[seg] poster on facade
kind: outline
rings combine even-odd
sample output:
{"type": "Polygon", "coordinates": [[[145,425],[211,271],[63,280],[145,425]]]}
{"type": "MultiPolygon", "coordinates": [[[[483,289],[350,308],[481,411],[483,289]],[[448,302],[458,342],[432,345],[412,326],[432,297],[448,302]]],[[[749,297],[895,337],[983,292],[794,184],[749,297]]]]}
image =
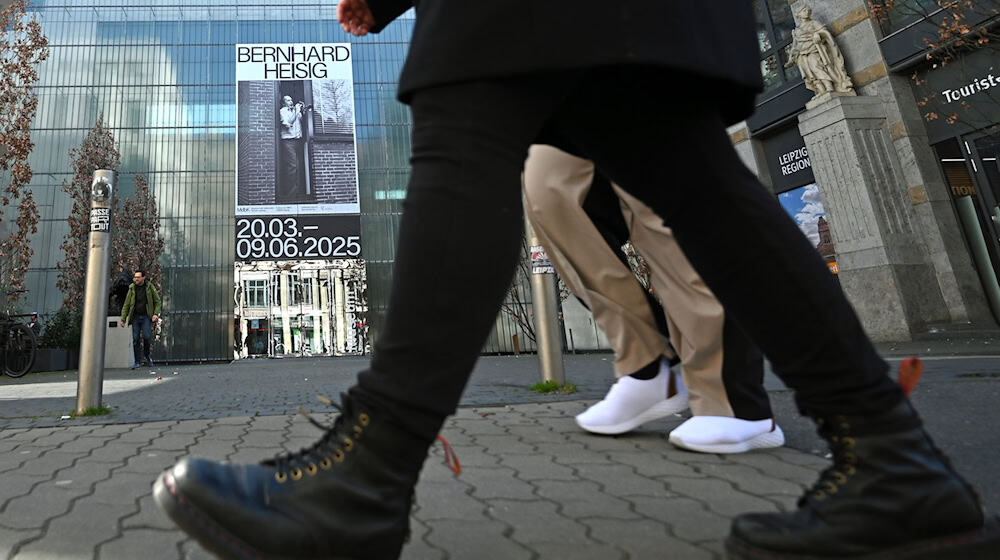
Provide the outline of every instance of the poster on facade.
{"type": "Polygon", "coordinates": [[[780,204],[796,223],[827,263],[828,267],[834,274],[838,272],[835,249],[818,185],[813,183],[782,193],[778,195],[780,204]]]}
{"type": "Polygon", "coordinates": [[[236,206],[236,258],[240,260],[271,260],[357,258],[361,253],[352,51],[350,43],[299,44],[236,44],[237,119],[236,206]]]}

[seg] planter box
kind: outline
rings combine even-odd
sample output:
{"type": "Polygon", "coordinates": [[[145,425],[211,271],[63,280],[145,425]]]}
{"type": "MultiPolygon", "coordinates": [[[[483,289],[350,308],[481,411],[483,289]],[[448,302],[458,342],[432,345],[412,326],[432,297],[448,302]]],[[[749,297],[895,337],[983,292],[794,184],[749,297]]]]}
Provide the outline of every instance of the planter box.
{"type": "Polygon", "coordinates": [[[30,372],[59,371],[71,369],[69,363],[69,353],[66,349],[54,348],[38,348],[36,351],[35,360],[30,372]]]}

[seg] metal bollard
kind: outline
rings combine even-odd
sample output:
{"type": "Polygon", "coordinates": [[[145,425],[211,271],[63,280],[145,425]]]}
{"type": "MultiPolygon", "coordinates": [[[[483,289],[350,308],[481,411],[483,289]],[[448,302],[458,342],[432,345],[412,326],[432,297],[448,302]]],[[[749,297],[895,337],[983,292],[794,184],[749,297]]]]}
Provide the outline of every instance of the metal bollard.
{"type": "Polygon", "coordinates": [[[116,172],[112,170],[96,170],[92,182],[89,245],[80,351],[80,366],[78,384],[76,414],[82,414],[89,409],[101,407],[105,350],[108,286],[108,270],[110,258],[111,218],[111,208],[115,190],[116,172]]]}
{"type": "Polygon", "coordinates": [[[540,368],[543,381],[552,381],[560,385],[566,384],[562,358],[562,339],[558,317],[555,272],[542,247],[529,221],[525,218],[526,232],[531,248],[531,283],[534,318],[540,368]]]}

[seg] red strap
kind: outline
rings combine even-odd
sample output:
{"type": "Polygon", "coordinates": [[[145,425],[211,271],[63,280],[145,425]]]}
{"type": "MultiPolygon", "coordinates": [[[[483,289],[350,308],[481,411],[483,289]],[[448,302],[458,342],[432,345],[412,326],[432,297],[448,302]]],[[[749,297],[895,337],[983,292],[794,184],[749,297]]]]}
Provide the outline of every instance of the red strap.
{"type": "Polygon", "coordinates": [[[448,466],[455,476],[461,474],[461,466],[457,457],[453,449],[444,437],[438,434],[438,440],[440,440],[443,446],[445,453],[445,465],[448,466]]]}
{"type": "Polygon", "coordinates": [[[909,396],[919,380],[921,376],[923,368],[922,363],[917,357],[911,357],[903,360],[900,364],[898,377],[898,381],[905,395],[909,396]]]}

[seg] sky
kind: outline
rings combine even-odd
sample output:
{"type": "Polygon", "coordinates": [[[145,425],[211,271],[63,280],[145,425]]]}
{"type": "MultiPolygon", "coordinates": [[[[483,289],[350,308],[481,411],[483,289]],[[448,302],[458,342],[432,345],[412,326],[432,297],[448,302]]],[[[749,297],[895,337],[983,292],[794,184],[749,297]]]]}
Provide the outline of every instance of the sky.
{"type": "Polygon", "coordinates": [[[779,201],[782,206],[792,217],[814,246],[819,245],[819,237],[817,224],[819,217],[825,215],[824,209],[817,184],[813,183],[778,195],[779,201]]]}

